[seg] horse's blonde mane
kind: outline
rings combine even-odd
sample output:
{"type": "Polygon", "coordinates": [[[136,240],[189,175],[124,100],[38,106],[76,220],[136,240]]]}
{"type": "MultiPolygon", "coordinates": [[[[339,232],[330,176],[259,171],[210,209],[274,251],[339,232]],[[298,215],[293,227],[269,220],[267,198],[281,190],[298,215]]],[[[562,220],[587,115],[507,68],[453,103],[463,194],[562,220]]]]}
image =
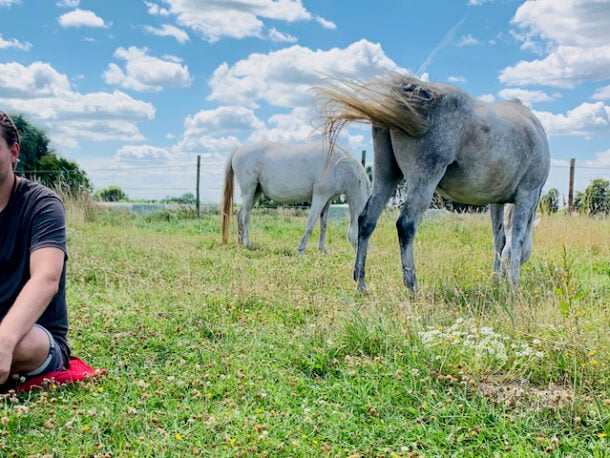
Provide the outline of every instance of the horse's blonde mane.
{"type": "Polygon", "coordinates": [[[341,78],[332,78],[315,89],[315,99],[319,107],[318,111],[323,120],[321,127],[322,133],[333,145],[341,129],[349,122],[368,122],[376,126],[399,130],[413,137],[422,136],[428,129],[428,113],[430,106],[440,98],[440,94],[428,84],[416,78],[397,73],[389,73],[366,82],[362,82],[341,78]]]}

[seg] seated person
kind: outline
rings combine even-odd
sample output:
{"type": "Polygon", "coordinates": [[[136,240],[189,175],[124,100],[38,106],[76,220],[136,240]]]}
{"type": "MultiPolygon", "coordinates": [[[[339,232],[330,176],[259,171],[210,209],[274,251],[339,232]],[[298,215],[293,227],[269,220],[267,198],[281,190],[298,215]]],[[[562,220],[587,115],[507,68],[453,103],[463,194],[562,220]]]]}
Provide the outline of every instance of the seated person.
{"type": "Polygon", "coordinates": [[[65,289],[67,250],[64,206],[57,194],[45,186],[17,176],[15,172],[20,150],[20,140],[18,131],[11,117],[0,111],[0,392],[7,391],[28,378],[68,368],[70,353],[67,341],[68,322],[65,289]]]}

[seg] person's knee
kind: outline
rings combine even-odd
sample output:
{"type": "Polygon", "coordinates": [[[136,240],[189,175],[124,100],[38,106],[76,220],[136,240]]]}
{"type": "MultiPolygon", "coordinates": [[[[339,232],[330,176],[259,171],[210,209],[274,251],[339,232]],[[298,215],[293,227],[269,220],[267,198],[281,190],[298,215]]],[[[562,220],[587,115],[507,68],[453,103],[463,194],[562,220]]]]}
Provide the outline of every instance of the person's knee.
{"type": "Polygon", "coordinates": [[[14,372],[24,372],[33,370],[40,366],[45,360],[49,354],[51,343],[49,335],[45,330],[38,326],[34,326],[20,341],[15,348],[13,355],[13,363],[12,368],[14,372]]]}

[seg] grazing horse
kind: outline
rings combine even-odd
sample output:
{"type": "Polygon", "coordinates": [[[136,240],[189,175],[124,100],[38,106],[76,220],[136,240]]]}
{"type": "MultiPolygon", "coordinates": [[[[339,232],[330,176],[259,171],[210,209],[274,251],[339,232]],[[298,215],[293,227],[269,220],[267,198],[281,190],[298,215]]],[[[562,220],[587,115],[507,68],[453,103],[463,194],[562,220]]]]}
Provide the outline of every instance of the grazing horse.
{"type": "Polygon", "coordinates": [[[326,251],[326,232],[329,207],[333,199],[344,194],[349,205],[350,221],[347,236],[355,249],[357,238],[357,228],[358,216],[364,207],[370,191],[370,182],[364,168],[352,155],[336,146],[330,154],[327,145],[321,141],[316,143],[300,144],[289,144],[266,142],[242,145],[233,151],[226,164],[222,209],[222,241],[227,244],[231,218],[233,211],[233,188],[235,175],[241,191],[242,205],[237,215],[238,223],[238,243],[246,246],[250,245],[248,228],[251,209],[263,193],[278,203],[291,204],[311,202],[311,207],[305,231],[297,250],[303,254],[318,217],[320,218],[319,250],[326,251]]]}
{"type": "Polygon", "coordinates": [[[535,215],[542,188],[549,174],[550,156],[546,135],[540,121],[518,100],[490,104],[473,98],[459,88],[443,84],[426,82],[402,74],[392,73],[364,82],[333,78],[317,89],[317,96],[324,122],[322,129],[332,144],[345,124],[352,121],[371,123],[374,150],[373,190],[359,219],[359,231],[354,276],[361,290],[366,291],[365,266],[369,240],[381,213],[397,184],[404,176],[407,186],[405,202],[396,224],[399,241],[404,285],[413,291],[417,288],[413,250],[413,240],[423,213],[429,207],[435,191],[442,196],[457,202],[476,205],[490,204],[495,259],[493,268],[496,273],[508,274],[509,284],[518,286],[521,262],[529,257],[535,215]],[[514,204],[510,247],[505,250],[506,238],[503,216],[505,204],[514,204]]]}

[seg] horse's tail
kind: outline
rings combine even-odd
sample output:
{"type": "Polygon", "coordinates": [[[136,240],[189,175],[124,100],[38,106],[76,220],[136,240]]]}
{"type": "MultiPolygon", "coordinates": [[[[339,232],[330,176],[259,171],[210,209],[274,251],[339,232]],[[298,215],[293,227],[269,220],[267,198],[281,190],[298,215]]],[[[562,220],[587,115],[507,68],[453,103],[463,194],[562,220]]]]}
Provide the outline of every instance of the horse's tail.
{"type": "Polygon", "coordinates": [[[234,171],[232,165],[232,161],[235,150],[229,157],[226,164],[223,191],[223,197],[221,205],[221,216],[222,238],[222,243],[227,245],[231,224],[231,219],[233,212],[234,179],[234,171]]]}
{"type": "Polygon", "coordinates": [[[428,131],[428,113],[431,106],[440,100],[440,94],[429,84],[415,78],[396,73],[392,73],[366,82],[362,82],[339,78],[332,80],[316,89],[316,98],[320,114],[323,120],[322,131],[332,146],[344,125],[349,122],[368,122],[376,126],[400,130],[413,137],[421,136],[428,131]]]}

